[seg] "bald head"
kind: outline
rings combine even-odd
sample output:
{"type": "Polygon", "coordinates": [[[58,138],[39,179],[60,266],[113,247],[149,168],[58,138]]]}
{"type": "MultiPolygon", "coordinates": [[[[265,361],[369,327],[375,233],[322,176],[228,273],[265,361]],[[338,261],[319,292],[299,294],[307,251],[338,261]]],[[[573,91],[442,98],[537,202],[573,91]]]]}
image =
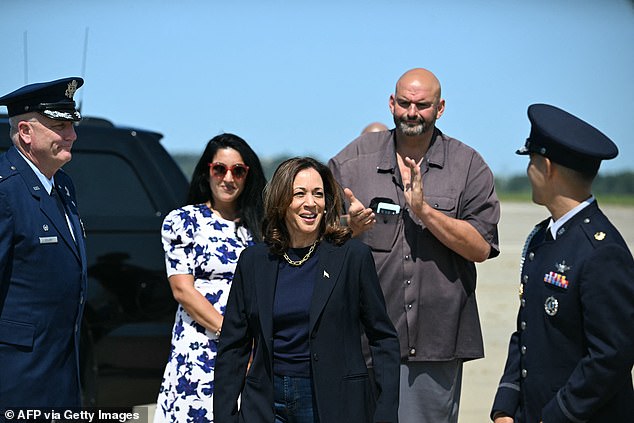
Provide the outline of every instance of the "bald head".
{"type": "Polygon", "coordinates": [[[387,131],[388,127],[385,125],[379,122],[373,122],[365,127],[362,131],[362,135],[363,134],[370,132],[376,132],[387,131]]]}
{"type": "Polygon", "coordinates": [[[401,92],[415,88],[430,92],[438,101],[441,97],[441,86],[439,81],[433,73],[423,68],[414,68],[404,73],[398,80],[396,85],[395,94],[397,95],[401,92]]]}
{"type": "Polygon", "coordinates": [[[444,112],[445,102],[441,97],[440,83],[433,73],[425,69],[416,68],[408,71],[400,77],[396,85],[395,93],[390,96],[389,106],[392,113],[398,134],[408,137],[423,137],[422,141],[428,144],[433,133],[436,120],[440,118],[444,112]]]}

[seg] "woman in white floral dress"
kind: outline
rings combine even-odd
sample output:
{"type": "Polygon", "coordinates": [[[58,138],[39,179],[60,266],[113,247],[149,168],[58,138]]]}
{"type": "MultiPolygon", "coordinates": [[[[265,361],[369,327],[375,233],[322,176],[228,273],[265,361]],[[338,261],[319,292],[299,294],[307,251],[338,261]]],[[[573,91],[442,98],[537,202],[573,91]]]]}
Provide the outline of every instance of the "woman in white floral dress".
{"type": "Polygon", "coordinates": [[[170,286],[178,304],[172,336],[172,347],[158,396],[154,422],[213,422],[212,398],[214,390],[214,371],[218,337],[222,324],[224,311],[238,257],[244,248],[259,239],[262,214],[262,192],[266,182],[258,157],[244,140],[232,134],[222,134],[213,138],[208,144],[195,168],[190,186],[187,205],[169,213],[163,222],[162,237],[170,286]]]}

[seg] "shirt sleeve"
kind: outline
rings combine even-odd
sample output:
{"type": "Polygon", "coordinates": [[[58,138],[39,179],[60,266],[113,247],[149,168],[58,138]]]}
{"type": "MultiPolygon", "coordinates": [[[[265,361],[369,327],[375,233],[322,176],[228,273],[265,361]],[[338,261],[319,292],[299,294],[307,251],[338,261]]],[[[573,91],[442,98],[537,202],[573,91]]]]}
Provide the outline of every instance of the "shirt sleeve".
{"type": "Polygon", "coordinates": [[[177,209],[169,213],[163,222],[161,233],[163,246],[165,253],[165,259],[167,275],[170,276],[177,274],[194,274],[194,235],[197,229],[198,224],[194,216],[185,210],[181,209],[177,209]]]}
{"type": "Polygon", "coordinates": [[[498,224],[500,216],[500,205],[495,191],[493,174],[480,155],[474,151],[467,176],[467,180],[461,203],[461,209],[459,218],[468,222],[477,230],[491,247],[490,259],[499,255],[498,224]]]}

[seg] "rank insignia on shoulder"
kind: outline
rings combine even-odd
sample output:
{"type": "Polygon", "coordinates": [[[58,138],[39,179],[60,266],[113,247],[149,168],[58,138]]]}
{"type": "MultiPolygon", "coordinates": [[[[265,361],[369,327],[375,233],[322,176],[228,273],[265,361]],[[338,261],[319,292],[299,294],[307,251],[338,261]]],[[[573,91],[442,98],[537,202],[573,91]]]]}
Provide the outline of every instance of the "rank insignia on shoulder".
{"type": "Polygon", "coordinates": [[[545,311],[549,316],[553,316],[557,314],[559,305],[558,301],[555,297],[551,296],[546,299],[544,306],[545,311]]]}
{"type": "Polygon", "coordinates": [[[594,235],[594,237],[597,241],[601,241],[605,239],[606,235],[604,232],[596,232],[594,235]]]}
{"type": "Polygon", "coordinates": [[[549,272],[544,275],[544,282],[553,285],[566,289],[568,288],[569,282],[566,278],[566,276],[555,272],[549,272]]]}

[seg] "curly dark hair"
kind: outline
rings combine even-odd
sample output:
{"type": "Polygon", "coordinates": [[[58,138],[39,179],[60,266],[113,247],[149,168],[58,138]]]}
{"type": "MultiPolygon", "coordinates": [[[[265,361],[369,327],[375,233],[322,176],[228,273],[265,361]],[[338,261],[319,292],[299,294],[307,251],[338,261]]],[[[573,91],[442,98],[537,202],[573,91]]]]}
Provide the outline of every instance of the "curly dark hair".
{"type": "Polygon", "coordinates": [[[243,191],[238,198],[237,203],[238,214],[240,218],[240,223],[250,230],[255,240],[261,240],[261,224],[263,216],[263,202],[262,193],[266,184],[266,179],[260,162],[256,154],[246,142],[238,136],[230,133],[223,133],[212,138],[208,143],[193,171],[186,204],[200,204],[209,201],[214,205],[214,200],[210,185],[209,164],[219,149],[230,148],[236,150],[241,156],[244,162],[249,168],[243,191]]]}
{"type": "Polygon", "coordinates": [[[321,177],[324,184],[325,206],[324,215],[320,223],[319,236],[336,245],[341,245],[351,237],[351,229],[340,224],[340,212],[343,208],[343,201],[341,195],[342,190],[327,166],[310,157],[294,157],[282,162],[277,168],[272,178],[265,188],[264,195],[264,221],[262,225],[263,237],[270,247],[271,252],[275,254],[282,254],[288,250],[290,243],[290,235],[285,222],[285,218],[288,208],[292,201],[293,195],[293,182],[300,171],[311,168],[316,170],[321,177]]]}

